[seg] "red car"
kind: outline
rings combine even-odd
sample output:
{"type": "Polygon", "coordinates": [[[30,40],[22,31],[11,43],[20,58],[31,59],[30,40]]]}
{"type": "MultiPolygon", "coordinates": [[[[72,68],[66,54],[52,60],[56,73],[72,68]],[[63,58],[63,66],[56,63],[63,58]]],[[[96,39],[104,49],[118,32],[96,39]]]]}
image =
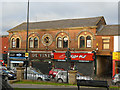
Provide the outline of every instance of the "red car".
{"type": "Polygon", "coordinates": [[[50,77],[53,78],[54,78],[59,71],[64,71],[64,69],[58,68],[54,68],[56,69],[51,69],[49,72],[50,77]]]}

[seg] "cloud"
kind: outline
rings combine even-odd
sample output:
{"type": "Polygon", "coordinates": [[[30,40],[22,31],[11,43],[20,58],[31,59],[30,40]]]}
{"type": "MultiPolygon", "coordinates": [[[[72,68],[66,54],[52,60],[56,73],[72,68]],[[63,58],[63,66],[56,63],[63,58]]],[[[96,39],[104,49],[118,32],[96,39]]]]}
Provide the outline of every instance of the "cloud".
{"type": "MultiPolygon", "coordinates": [[[[116,2],[83,2],[50,2],[31,2],[30,5],[30,21],[46,21],[51,20],[66,19],[88,17],[104,16],[108,24],[116,24],[118,20],[118,3],[116,2]]],[[[3,19],[2,22],[3,26],[2,30],[4,33],[11,28],[14,27],[19,24],[26,21],[27,13],[27,2],[3,2],[2,7],[2,13],[3,17],[1,18],[3,19]]],[[[33,0],[29,0],[31,1],[33,0]]]]}

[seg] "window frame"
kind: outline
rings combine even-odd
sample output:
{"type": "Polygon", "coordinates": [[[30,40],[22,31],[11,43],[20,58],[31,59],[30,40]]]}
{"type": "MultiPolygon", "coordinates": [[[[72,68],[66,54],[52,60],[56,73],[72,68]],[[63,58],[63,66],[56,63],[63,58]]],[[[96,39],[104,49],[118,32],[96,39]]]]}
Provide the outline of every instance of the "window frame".
{"type": "Polygon", "coordinates": [[[110,39],[108,38],[104,39],[102,39],[102,50],[110,50],[110,39]],[[105,49],[104,44],[108,44],[109,46],[109,48],[105,49]],[[104,40],[109,40],[109,42],[104,42],[104,40]]]}
{"type": "Polygon", "coordinates": [[[57,48],[62,48],[62,38],[60,37],[57,38],[57,48]],[[59,45],[59,42],[61,43],[61,45],[59,45]],[[61,47],[58,47],[61,46],[61,47]],[[59,39],[59,38],[61,38],[59,39]],[[60,40],[61,39],[61,40],[60,40]]]}
{"type": "Polygon", "coordinates": [[[33,41],[34,43],[34,48],[38,48],[38,39],[36,36],[33,41]],[[37,45],[37,46],[35,45],[36,43],[37,45]],[[36,38],[37,40],[35,40],[36,38]],[[35,42],[37,41],[37,43],[35,42]]]}
{"type": "Polygon", "coordinates": [[[91,36],[88,35],[86,38],[86,48],[92,48],[92,41],[91,36]],[[87,47],[88,43],[87,40],[91,40],[91,47],[87,47]],[[87,37],[90,37],[90,39],[87,39],[87,37]]]}
{"type": "Polygon", "coordinates": [[[69,37],[65,35],[66,36],[58,36],[56,39],[56,48],[69,48],[69,41],[69,37]],[[64,38],[67,38],[68,39],[67,42],[67,47],[62,46],[64,45],[64,38]],[[58,38],[61,38],[60,42],[61,40],[61,47],[58,47],[58,38]]]}
{"type": "Polygon", "coordinates": [[[18,39],[20,38],[16,38],[16,49],[17,48],[20,48],[20,39],[18,39]],[[18,42],[17,39],[19,40],[18,42]],[[17,46],[18,46],[19,47],[17,47],[17,46]]]}
{"type": "MultiPolygon", "coordinates": [[[[80,36],[79,39],[79,47],[81,48],[85,48],[85,38],[84,36],[80,36]],[[81,37],[83,37],[84,39],[84,47],[81,47],[81,37]]],[[[83,41],[83,40],[82,39],[82,41],[83,41]]]]}
{"type": "Polygon", "coordinates": [[[14,38],[11,39],[12,42],[11,42],[11,46],[12,48],[16,48],[16,39],[14,38]],[[13,45],[13,39],[14,39],[14,45],[13,45]],[[14,47],[13,46],[14,46],[14,47]]]}
{"type": "Polygon", "coordinates": [[[29,48],[39,48],[39,38],[35,36],[30,36],[32,37],[29,37],[28,42],[29,43],[28,46],[29,48]],[[33,40],[31,45],[33,46],[31,47],[30,46],[30,38],[32,38],[33,40]],[[37,42],[37,46],[35,46],[35,41],[38,41],[37,42]],[[35,39],[36,37],[38,39],[36,40],[35,39]]]}

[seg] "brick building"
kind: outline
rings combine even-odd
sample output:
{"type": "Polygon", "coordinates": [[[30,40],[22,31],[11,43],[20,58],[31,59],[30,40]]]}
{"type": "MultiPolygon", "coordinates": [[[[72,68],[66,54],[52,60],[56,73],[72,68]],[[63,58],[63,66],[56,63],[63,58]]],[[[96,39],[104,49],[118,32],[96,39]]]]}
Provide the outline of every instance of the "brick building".
{"type": "Polygon", "coordinates": [[[0,36],[1,45],[0,46],[0,50],[1,48],[0,52],[1,56],[0,54],[1,58],[0,59],[4,61],[4,63],[8,64],[7,63],[7,54],[9,45],[8,38],[9,38],[8,35],[4,35],[0,36]]]}
{"type": "MultiPolygon", "coordinates": [[[[96,50],[96,59],[92,61],[88,60],[78,60],[79,62],[74,63],[77,65],[78,71],[84,74],[85,75],[94,75],[95,72],[97,75],[106,74],[106,72],[108,72],[112,73],[112,53],[114,50],[114,36],[117,35],[119,36],[118,29],[118,25],[107,25],[103,16],[100,17],[85,18],[79,19],[73,19],[57,20],[53,21],[35,22],[31,22],[29,23],[28,40],[28,44],[29,60],[33,62],[33,63],[37,63],[40,69],[42,68],[46,68],[45,66],[41,67],[40,63],[43,63],[40,61],[47,62],[53,62],[51,59],[51,53],[54,49],[57,53],[64,53],[68,50],[66,49],[70,47],[71,53],[82,53],[80,54],[87,53],[91,53],[96,50]]],[[[26,31],[27,27],[27,23],[23,23],[19,25],[9,30],[8,29],[9,35],[9,64],[12,68],[18,65],[18,63],[24,63],[25,59],[26,41],[27,32],[26,31]]],[[[58,60],[54,62],[55,66],[55,67],[68,69],[68,67],[70,63],[58,60]]]]}

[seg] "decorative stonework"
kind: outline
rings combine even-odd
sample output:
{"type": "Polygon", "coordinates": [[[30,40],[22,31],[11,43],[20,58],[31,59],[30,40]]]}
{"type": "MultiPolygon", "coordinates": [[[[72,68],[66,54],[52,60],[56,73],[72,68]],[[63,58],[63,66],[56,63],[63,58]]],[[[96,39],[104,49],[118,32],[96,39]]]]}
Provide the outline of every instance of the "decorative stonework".
{"type": "Polygon", "coordinates": [[[58,32],[57,33],[55,36],[54,40],[56,40],[57,36],[61,33],[61,35],[64,35],[64,32],[69,38],[70,41],[71,39],[69,33],[65,31],[62,30],[58,32]]]}
{"type": "Polygon", "coordinates": [[[42,42],[44,46],[50,46],[52,44],[53,40],[52,36],[51,35],[47,33],[48,34],[44,34],[42,37],[42,42]]]}
{"type": "Polygon", "coordinates": [[[77,40],[79,36],[82,32],[85,32],[86,35],[86,31],[87,32],[91,33],[92,36],[95,41],[95,37],[94,33],[89,30],[82,30],[77,34],[76,39],[77,40]]]}
{"type": "Polygon", "coordinates": [[[40,37],[38,33],[34,32],[32,32],[27,36],[30,37],[31,35],[36,36],[39,38],[39,42],[40,41],[40,37]]]}

